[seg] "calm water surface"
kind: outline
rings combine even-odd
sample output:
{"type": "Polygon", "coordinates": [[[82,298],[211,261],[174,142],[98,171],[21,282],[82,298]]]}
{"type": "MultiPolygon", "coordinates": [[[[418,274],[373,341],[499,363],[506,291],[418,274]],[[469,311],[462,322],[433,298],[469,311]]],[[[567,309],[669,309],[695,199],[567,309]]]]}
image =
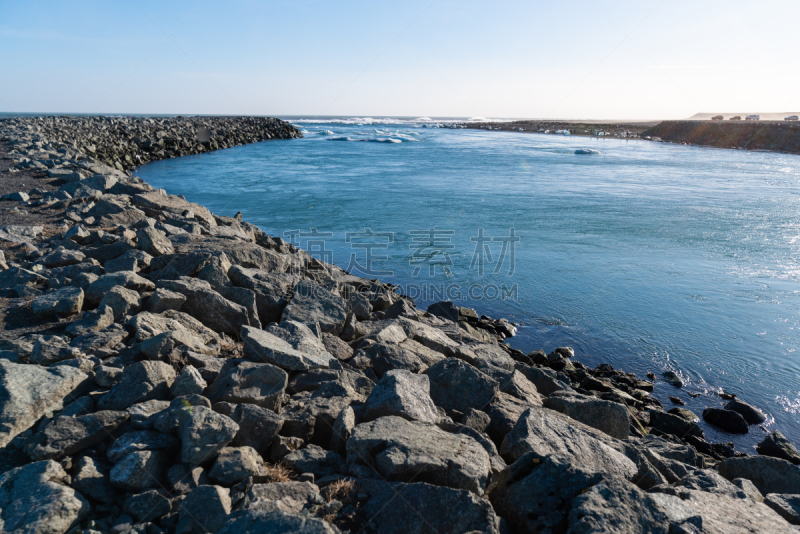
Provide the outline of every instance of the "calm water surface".
{"type": "MultiPolygon", "coordinates": [[[[414,123],[372,124],[364,120],[321,123],[294,121],[306,132],[305,139],[267,142],[149,164],[137,173],[154,186],[207,206],[217,214],[233,215],[237,210],[272,236],[300,230],[297,240],[304,248],[323,240],[326,259],[343,267],[370,268],[383,280],[404,285],[421,307],[444,298],[429,292],[442,287],[481,313],[523,324],[510,344],[525,351],[573,345],[578,360],[592,367],[604,363],[638,374],[675,370],[686,382],[682,391],[659,381],[655,395],[669,408],[668,395],[677,395],[699,415],[705,406],[721,406],[725,402],[712,393],[725,389],[769,413],[767,429],[780,428],[792,441],[800,441],[800,369],[798,327],[800,300],[800,156],[687,147],[637,141],[426,128],[414,123]],[[481,230],[485,238],[509,237],[512,227],[520,240],[502,254],[503,241],[475,241],[481,230]],[[371,266],[365,260],[364,242],[382,243],[387,248],[373,248],[371,266]],[[501,299],[492,288],[517,289],[516,297],[501,299]],[[595,149],[599,154],[575,155],[577,148],[595,149]],[[388,233],[364,239],[365,230],[388,233]],[[313,228],[329,237],[307,237],[313,228]],[[433,228],[434,248],[425,241],[433,228]],[[704,393],[693,400],[686,392],[704,393]]],[[[702,423],[710,440],[731,441],[750,453],[765,430],[754,426],[746,437],[731,436],[702,423]]]]}

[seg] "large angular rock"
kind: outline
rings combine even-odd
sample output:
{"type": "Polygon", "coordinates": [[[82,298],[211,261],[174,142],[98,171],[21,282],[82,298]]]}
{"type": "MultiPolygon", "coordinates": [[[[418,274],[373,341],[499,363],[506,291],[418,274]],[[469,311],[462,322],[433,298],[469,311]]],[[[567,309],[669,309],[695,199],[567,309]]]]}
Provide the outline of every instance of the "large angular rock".
{"type": "Polygon", "coordinates": [[[301,473],[312,473],[318,478],[334,475],[340,472],[345,465],[344,458],[336,452],[326,450],[319,446],[311,444],[304,448],[292,451],[282,458],[281,462],[301,473]]]}
{"type": "Polygon", "coordinates": [[[3,532],[15,533],[62,534],[66,532],[83,517],[90,512],[90,505],[83,496],[67,485],[69,478],[62,466],[51,460],[47,460],[30,464],[10,470],[0,475],[0,525],[3,532]]]}
{"type": "Polygon", "coordinates": [[[244,342],[244,357],[253,361],[270,363],[291,371],[303,371],[320,368],[328,368],[336,359],[328,353],[320,339],[304,324],[290,321],[271,326],[267,331],[245,326],[241,330],[241,337],[244,342]]]}
{"type": "Polygon", "coordinates": [[[178,439],[174,435],[157,432],[149,430],[140,430],[126,433],[116,439],[106,452],[106,456],[111,462],[116,463],[120,461],[129,454],[133,452],[150,451],[161,451],[171,455],[178,450],[180,444],[178,439]]]}
{"type": "Polygon", "coordinates": [[[64,401],[79,396],[90,384],[89,375],[75,368],[64,366],[46,368],[35,365],[17,364],[0,358],[0,446],[6,446],[15,436],[31,427],[41,416],[62,409],[64,401]]]}
{"type": "Polygon", "coordinates": [[[288,513],[301,514],[304,507],[308,505],[313,505],[320,498],[319,489],[316,485],[309,482],[288,481],[265,484],[256,484],[250,487],[247,493],[247,498],[250,510],[272,511],[276,510],[288,513]]]}
{"type": "Polygon", "coordinates": [[[501,446],[506,435],[513,429],[520,417],[531,405],[506,393],[500,392],[496,394],[495,398],[483,411],[489,418],[489,423],[485,430],[497,447],[501,446]]]}
{"type": "Polygon", "coordinates": [[[467,489],[479,495],[483,494],[490,469],[489,455],[480,444],[470,437],[448,433],[431,424],[408,421],[400,417],[390,416],[357,425],[347,443],[347,464],[358,464],[372,467],[388,480],[397,481],[408,481],[413,480],[460,489],[467,489]]]}
{"type": "Polygon", "coordinates": [[[38,297],[32,302],[32,310],[34,315],[38,317],[67,316],[78,313],[82,309],[84,298],[84,291],[80,288],[67,286],[38,297]]]}
{"type": "Polygon", "coordinates": [[[89,285],[85,291],[85,298],[89,303],[97,304],[102,300],[106,293],[116,286],[122,286],[127,289],[133,290],[138,292],[145,291],[152,291],[156,288],[152,282],[131,271],[123,271],[110,274],[103,275],[89,285]]]}
{"type": "Polygon", "coordinates": [[[553,454],[561,454],[588,468],[614,473],[629,480],[638,473],[636,465],[615,447],[620,442],[590,427],[549,409],[533,407],[523,413],[512,430],[505,437],[500,450],[501,456],[508,462],[513,462],[530,451],[542,456],[553,454]]]}
{"type": "Polygon", "coordinates": [[[209,477],[214,481],[219,483],[224,486],[231,486],[249,477],[258,477],[267,475],[267,471],[263,460],[257,451],[251,447],[245,446],[243,447],[226,447],[220,450],[214,464],[209,472],[209,477]]]}
{"type": "Polygon", "coordinates": [[[169,389],[175,379],[175,371],[171,366],[165,363],[156,361],[140,361],[125,367],[120,381],[105,395],[98,402],[98,408],[106,410],[125,410],[135,404],[150,400],[163,400],[169,398],[169,389]]]}
{"type": "Polygon", "coordinates": [[[142,523],[154,521],[160,517],[170,512],[171,507],[169,499],[160,492],[156,490],[149,490],[138,494],[132,495],[125,500],[123,510],[137,521],[142,523]]]}
{"type": "Polygon", "coordinates": [[[643,492],[623,481],[615,480],[612,475],[583,466],[581,462],[556,454],[546,456],[528,452],[501,473],[497,484],[492,490],[489,497],[495,509],[516,532],[532,533],[537,532],[566,532],[568,523],[572,528],[568,532],[660,532],[666,534],[668,526],[666,518],[643,492]],[[607,520],[594,528],[574,528],[582,521],[592,523],[607,520]],[[637,517],[650,528],[631,528],[637,521],[637,517]],[[621,527],[627,523],[627,528],[604,529],[612,526],[621,527]],[[610,514],[616,514],[616,518],[606,517],[610,514]],[[579,510],[587,513],[579,515],[579,510]]]}
{"type": "Polygon", "coordinates": [[[226,299],[214,290],[208,282],[194,278],[183,277],[178,280],[159,280],[159,287],[182,294],[188,299],[181,309],[211,329],[217,332],[222,332],[233,335],[239,335],[242,326],[249,326],[249,320],[247,309],[226,299]]]}
{"type": "Polygon", "coordinates": [[[270,511],[262,510],[242,510],[233,513],[226,521],[225,526],[216,534],[265,534],[270,533],[337,534],[341,533],[337,527],[321,519],[290,514],[277,510],[270,511]]]}
{"type": "Polygon", "coordinates": [[[242,362],[237,366],[225,371],[207,388],[206,395],[213,402],[250,403],[278,412],[280,408],[283,394],[288,382],[288,375],[282,369],[266,363],[262,364],[247,362],[242,362]]]}
{"type": "Polygon", "coordinates": [[[181,463],[193,466],[198,465],[215,457],[219,451],[229,444],[235,436],[240,427],[232,419],[202,406],[194,406],[188,413],[188,417],[184,417],[180,423],[179,434],[181,441],[181,463]]]}
{"type": "Polygon", "coordinates": [[[368,479],[359,479],[357,483],[358,492],[368,495],[368,500],[359,507],[375,526],[375,531],[387,534],[427,534],[433,532],[441,534],[462,534],[470,532],[477,532],[489,534],[499,534],[499,519],[489,503],[467,490],[447,488],[424,483],[388,483],[380,480],[368,479]]]}
{"type": "Polygon", "coordinates": [[[172,244],[164,232],[150,226],[137,230],[137,238],[138,248],[154,257],[173,253],[174,251],[172,244]]]}
{"type": "Polygon", "coordinates": [[[82,356],[81,351],[74,347],[69,346],[64,339],[56,336],[41,336],[34,342],[33,349],[30,356],[30,362],[34,364],[46,366],[59,361],[70,359],[78,358],[82,356]]]}
{"type": "Polygon", "coordinates": [[[186,301],[187,297],[180,293],[161,288],[158,288],[149,298],[146,305],[147,310],[156,314],[161,313],[167,310],[179,310],[186,301]]]}
{"type": "Polygon", "coordinates": [[[615,438],[623,440],[628,438],[630,424],[628,410],[626,406],[615,402],[577,395],[554,395],[543,400],[544,407],[557,411],[585,424],[601,431],[615,438]]]}
{"type": "Polygon", "coordinates": [[[552,395],[555,391],[562,391],[571,389],[569,385],[569,378],[564,374],[551,369],[534,367],[521,363],[516,363],[515,368],[523,374],[530,382],[534,384],[537,390],[541,395],[548,396],[552,395]]]}
{"type": "Polygon", "coordinates": [[[458,322],[459,316],[459,307],[450,301],[444,301],[435,303],[428,306],[427,311],[431,314],[453,322],[458,322]]]}
{"type": "Polygon", "coordinates": [[[112,485],[126,492],[136,493],[148,489],[158,487],[168,464],[168,455],[161,451],[136,451],[127,455],[112,468],[110,474],[110,481],[112,485]]]}
{"type": "Polygon", "coordinates": [[[666,514],[671,524],[670,532],[683,533],[756,534],[766,533],[775,534],[787,534],[798,532],[775,512],[764,505],[747,499],[738,499],[723,495],[694,490],[685,490],[681,492],[680,497],[662,493],[652,493],[651,497],[666,514]]]}
{"type": "Polygon", "coordinates": [[[138,292],[119,286],[115,286],[106,293],[98,306],[100,308],[108,307],[113,311],[115,321],[121,321],[125,316],[137,314],[141,308],[142,300],[138,292]]]}
{"type": "Polygon", "coordinates": [[[245,268],[235,265],[228,270],[228,275],[234,285],[254,291],[259,319],[264,324],[281,321],[281,315],[288,301],[292,288],[300,279],[299,275],[289,274],[280,274],[245,268]]]}
{"type": "Polygon", "coordinates": [[[228,519],[231,509],[230,491],[226,488],[209,485],[201,485],[191,491],[181,503],[180,510],[179,532],[188,532],[195,534],[217,533],[228,523],[228,519]]]}
{"type": "Polygon", "coordinates": [[[431,397],[436,405],[448,412],[455,410],[464,413],[470,408],[481,410],[490,404],[499,388],[497,381],[461,360],[457,358],[448,358],[430,367],[424,372],[430,379],[431,397]]]}
{"type": "Polygon", "coordinates": [[[243,403],[236,406],[232,416],[233,420],[239,425],[239,429],[231,444],[237,447],[251,447],[263,456],[267,455],[273,440],[280,430],[283,424],[283,418],[272,410],[252,404],[243,403]]]}
{"type": "Polygon", "coordinates": [[[212,227],[216,227],[216,221],[210,211],[206,208],[200,205],[189,202],[177,196],[163,194],[163,191],[153,191],[137,194],[131,198],[132,203],[143,210],[149,217],[157,217],[162,214],[173,214],[180,217],[186,210],[191,211],[195,217],[203,221],[208,225],[212,227]]]}
{"type": "Polygon", "coordinates": [[[650,422],[652,427],[665,433],[674,435],[680,438],[684,438],[687,436],[694,436],[700,438],[705,438],[703,430],[697,425],[688,421],[682,417],[669,413],[658,411],[650,411],[650,422]]]}
{"type": "Polygon", "coordinates": [[[186,365],[176,379],[170,389],[171,394],[175,397],[196,394],[201,395],[207,386],[207,384],[198,370],[193,365],[186,365]]]}
{"type": "Polygon", "coordinates": [[[768,435],[764,440],[757,445],[756,449],[759,455],[770,456],[783,459],[791,462],[796,465],[800,464],[800,454],[797,450],[779,430],[775,430],[768,435]]]}
{"type": "Polygon", "coordinates": [[[769,507],[791,524],[796,525],[800,525],[800,495],[774,494],[768,494],[764,499],[764,504],[769,507]]]}
{"type": "Polygon", "coordinates": [[[109,504],[115,501],[117,494],[116,490],[111,486],[109,474],[110,467],[89,456],[83,456],[79,461],[75,470],[71,486],[80,492],[84,495],[103,503],[109,504]]]}
{"type": "Polygon", "coordinates": [[[65,331],[69,336],[78,337],[93,332],[102,330],[114,323],[114,313],[112,309],[108,307],[98,307],[97,309],[85,313],[81,319],[70,324],[65,331]]]}
{"type": "Polygon", "coordinates": [[[284,309],[282,316],[282,321],[293,321],[310,326],[318,323],[323,332],[339,335],[343,330],[347,317],[347,302],[342,298],[334,294],[312,281],[304,280],[295,285],[292,297],[284,309]]]}
{"type": "Polygon", "coordinates": [[[129,414],[123,411],[99,411],[92,414],[76,417],[59,416],[46,425],[34,438],[27,443],[26,448],[29,455],[33,460],[58,459],[64,456],[72,455],[86,448],[92,447],[103,441],[118,427],[128,420],[129,414]]]}
{"type": "Polygon", "coordinates": [[[366,409],[362,418],[362,422],[370,421],[381,417],[393,415],[407,419],[430,423],[437,423],[440,418],[435,405],[430,396],[430,384],[428,376],[413,374],[405,370],[394,370],[386,373],[373,389],[366,403],[366,409]]]}
{"type": "Polygon", "coordinates": [[[534,384],[527,379],[521,372],[514,370],[507,378],[500,380],[500,390],[521,400],[531,405],[541,406],[543,401],[534,384]]]}
{"type": "Polygon", "coordinates": [[[84,260],[85,256],[83,253],[77,250],[69,250],[59,246],[57,249],[43,257],[41,260],[48,269],[78,264],[84,260]]]}
{"type": "Polygon", "coordinates": [[[738,458],[729,458],[719,464],[718,469],[722,476],[731,481],[738,478],[749,479],[762,494],[775,493],[800,494],[800,466],[796,466],[786,460],[764,456],[749,456],[738,458]]]}
{"type": "Polygon", "coordinates": [[[129,320],[127,324],[136,330],[135,339],[140,342],[163,333],[178,330],[187,330],[197,335],[207,344],[216,344],[219,340],[219,335],[196,319],[185,313],[173,310],[168,310],[159,314],[147,312],[141,312],[129,320]]]}

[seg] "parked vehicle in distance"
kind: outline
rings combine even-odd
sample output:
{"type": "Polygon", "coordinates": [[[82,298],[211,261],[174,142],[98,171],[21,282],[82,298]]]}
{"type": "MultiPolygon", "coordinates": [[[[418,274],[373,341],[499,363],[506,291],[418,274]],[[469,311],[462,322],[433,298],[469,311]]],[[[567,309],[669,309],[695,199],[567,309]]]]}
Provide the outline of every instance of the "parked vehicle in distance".
{"type": "Polygon", "coordinates": [[[741,120],[741,116],[737,116],[739,115],[732,117],[728,120],[741,120]]]}
{"type": "Polygon", "coordinates": [[[784,120],[789,121],[798,121],[799,118],[798,115],[794,115],[786,117],[785,118],[784,120]]]}
{"type": "Polygon", "coordinates": [[[760,120],[760,115],[749,115],[745,117],[745,120],[750,121],[756,121],[760,120]]]}
{"type": "Polygon", "coordinates": [[[714,116],[710,119],[713,121],[722,120],[725,118],[721,115],[716,115],[718,116],[714,116]]]}

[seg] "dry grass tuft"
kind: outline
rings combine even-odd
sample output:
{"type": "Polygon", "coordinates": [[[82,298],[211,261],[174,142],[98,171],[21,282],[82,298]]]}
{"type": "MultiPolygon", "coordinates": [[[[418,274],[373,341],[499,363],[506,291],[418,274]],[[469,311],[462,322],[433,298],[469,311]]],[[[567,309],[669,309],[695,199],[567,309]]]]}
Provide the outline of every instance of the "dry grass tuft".
{"type": "Polygon", "coordinates": [[[271,483],[278,482],[286,482],[292,480],[293,476],[293,472],[283,464],[267,464],[265,466],[267,470],[267,475],[266,475],[271,483]]]}
{"type": "Polygon", "coordinates": [[[345,504],[350,503],[355,500],[355,482],[352,480],[338,480],[325,487],[322,492],[324,498],[329,502],[337,500],[345,504]]]}

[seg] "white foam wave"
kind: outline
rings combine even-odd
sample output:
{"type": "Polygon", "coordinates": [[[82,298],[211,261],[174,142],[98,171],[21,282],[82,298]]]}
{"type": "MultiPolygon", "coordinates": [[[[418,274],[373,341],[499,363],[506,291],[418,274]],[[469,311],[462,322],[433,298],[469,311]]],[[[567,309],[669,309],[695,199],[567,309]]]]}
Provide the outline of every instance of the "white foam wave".
{"type": "Polygon", "coordinates": [[[399,139],[384,137],[360,138],[355,138],[347,136],[342,136],[338,137],[331,137],[327,140],[336,141],[363,142],[370,142],[393,143],[402,143],[403,141],[399,139]]]}

